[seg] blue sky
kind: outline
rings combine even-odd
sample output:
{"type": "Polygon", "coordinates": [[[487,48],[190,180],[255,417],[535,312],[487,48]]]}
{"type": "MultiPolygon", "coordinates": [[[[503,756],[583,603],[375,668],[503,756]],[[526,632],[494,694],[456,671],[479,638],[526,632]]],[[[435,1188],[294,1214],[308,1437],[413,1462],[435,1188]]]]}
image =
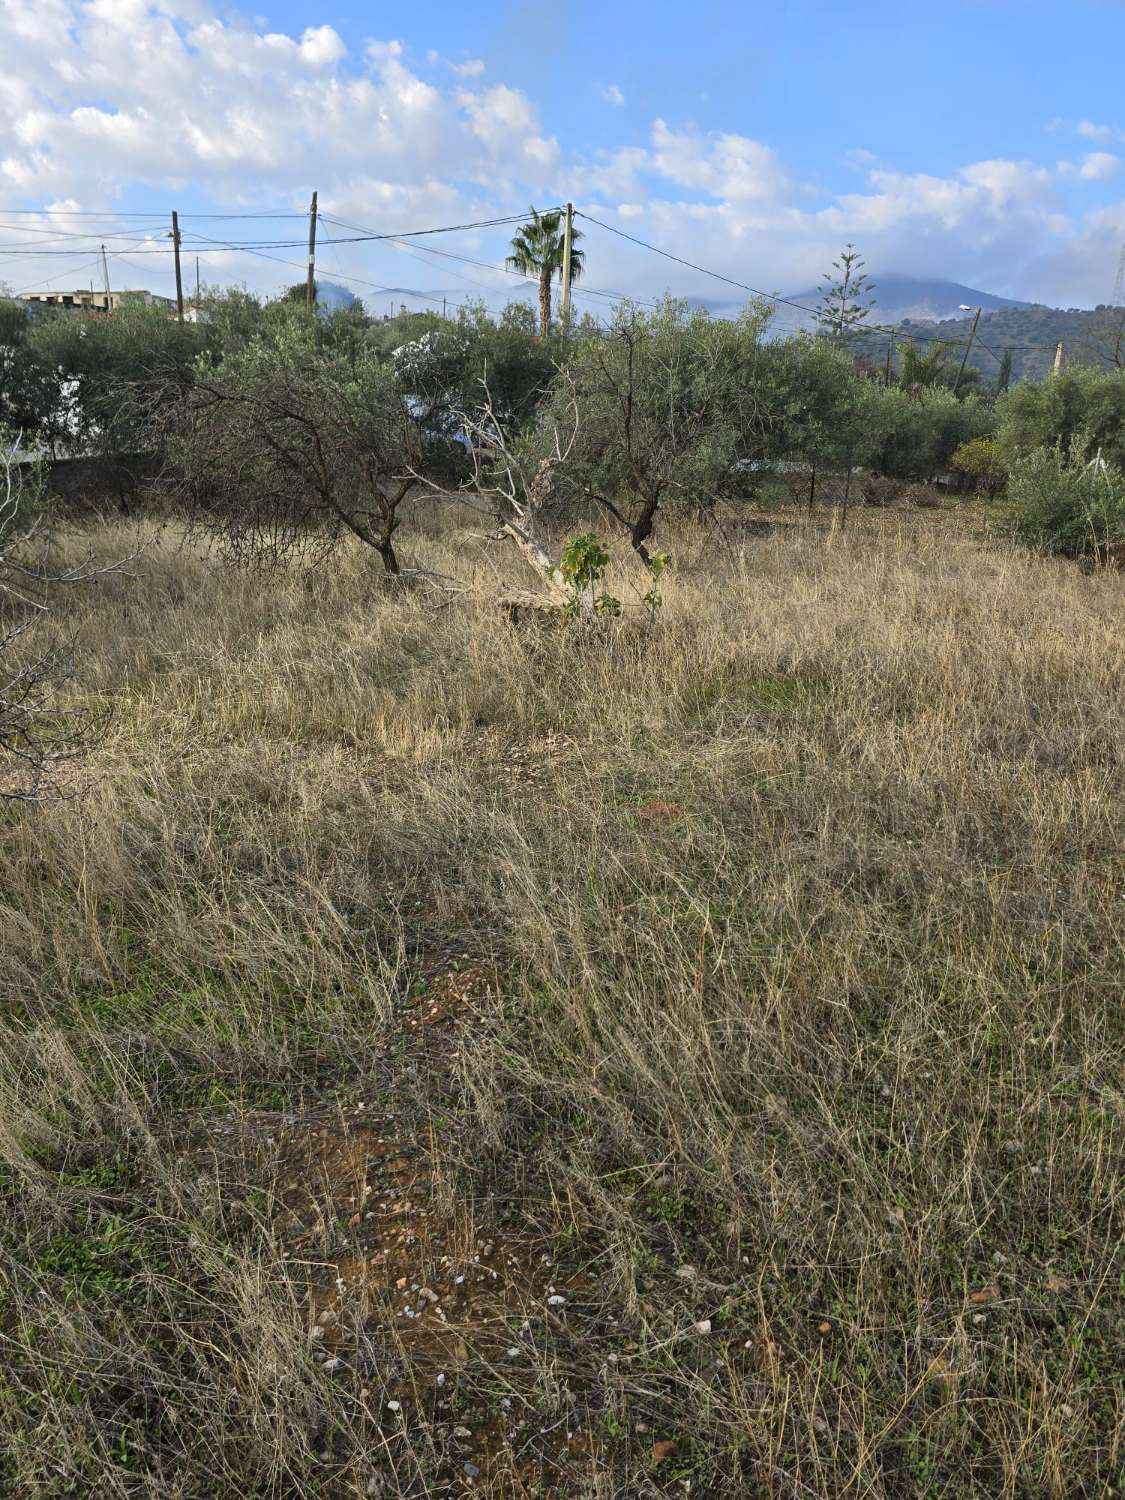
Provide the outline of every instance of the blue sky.
{"type": "MultiPolygon", "coordinates": [[[[1125,3],[921,3],[683,4],[405,4],[320,6],[287,0],[258,15],[219,8],[209,0],[0,0],[0,56],[19,61],[0,78],[0,207],[43,212],[0,219],[0,278],[16,288],[59,277],[86,280],[97,235],[106,235],[119,279],[167,290],[171,279],[160,223],[172,205],[185,214],[185,245],[201,252],[205,277],[273,289],[292,269],[203,241],[277,241],[276,256],[299,261],[300,220],[192,220],[195,212],[301,212],[314,185],[329,213],[385,232],[477,219],[568,198],[606,222],[755,286],[785,291],[809,286],[845,240],[855,240],[873,270],[947,276],[1008,295],[1085,306],[1108,298],[1125,229],[1125,114],[1119,70],[1125,51],[1125,3]]],[[[499,273],[433,257],[436,246],[488,263],[502,259],[507,231],[464,233],[417,246],[329,246],[334,229],[322,224],[324,271],[350,277],[375,305],[395,297],[359,283],[500,301],[519,285],[499,273]]],[[[588,226],[589,285],[653,297],[664,291],[725,298],[721,286],[588,226]]]]}

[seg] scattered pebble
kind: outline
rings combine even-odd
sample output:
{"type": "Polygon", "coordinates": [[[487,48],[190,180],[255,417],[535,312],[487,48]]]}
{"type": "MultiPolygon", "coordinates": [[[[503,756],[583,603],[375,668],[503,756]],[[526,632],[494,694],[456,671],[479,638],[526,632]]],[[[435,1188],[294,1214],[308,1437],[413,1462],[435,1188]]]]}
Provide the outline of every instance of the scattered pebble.
{"type": "Polygon", "coordinates": [[[710,1334],[712,1330],[712,1324],[710,1319],[704,1319],[697,1322],[693,1325],[693,1329],[698,1335],[703,1336],[710,1334]]]}

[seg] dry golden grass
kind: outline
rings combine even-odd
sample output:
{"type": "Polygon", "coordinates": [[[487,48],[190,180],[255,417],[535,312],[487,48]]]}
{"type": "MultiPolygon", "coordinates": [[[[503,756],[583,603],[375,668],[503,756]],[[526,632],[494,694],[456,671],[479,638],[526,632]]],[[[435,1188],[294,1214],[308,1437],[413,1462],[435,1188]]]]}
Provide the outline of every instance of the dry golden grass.
{"type": "MultiPolygon", "coordinates": [[[[490,601],[498,580],[525,584],[516,557],[427,512],[408,547],[470,590],[389,594],[358,553],[314,579],[226,574],[161,533],[136,570],[67,599],[89,696],[115,709],[111,738],[81,771],[82,796],[5,810],[0,873],[0,1493],[16,1496],[297,1497],[451,1493],[868,1497],[1108,1497],[1123,1483],[1122,994],[1125,987],[1125,593],[1119,576],[1091,576],[980,543],[967,527],[886,515],[839,535],[802,524],[746,543],[684,531],[654,631],[635,612],[595,640],[552,618],[513,628],[490,601]],[[440,1346],[405,1337],[384,1263],[437,1278],[491,1243],[505,1273],[440,1346]],[[373,1136],[417,1152],[410,1234],[350,1211],[363,1196],[359,1106],[373,1136]],[[419,994],[468,958],[482,979],[414,1029],[419,994]],[[309,1340],[309,1319],[331,1293],[339,1336],[309,1340]],[[568,1296],[561,1312],[545,1310],[540,1263],[568,1296]]],[[[122,528],[95,535],[107,557],[132,546],[122,528]]]]}

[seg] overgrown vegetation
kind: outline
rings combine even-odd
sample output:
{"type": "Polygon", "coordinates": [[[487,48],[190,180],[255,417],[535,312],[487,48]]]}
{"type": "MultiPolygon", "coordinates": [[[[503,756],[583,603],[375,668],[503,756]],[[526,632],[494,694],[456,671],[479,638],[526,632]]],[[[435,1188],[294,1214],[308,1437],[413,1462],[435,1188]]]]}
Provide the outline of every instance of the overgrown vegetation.
{"type": "Polygon", "coordinates": [[[951,473],[958,450],[975,468],[959,471],[988,496],[1002,492],[1007,464],[1037,449],[1059,448],[1087,461],[1125,462],[1125,370],[1070,369],[1038,384],[981,383],[965,376],[954,392],[959,363],[945,343],[904,341],[889,374],[852,357],[867,306],[863,265],[850,246],[841,260],[825,337],[773,338],[767,306],[755,303],[737,320],[716,319],[670,300],[651,312],[623,305],[606,328],[587,318],[562,331],[551,321],[550,287],[561,262],[561,228],[550,214],[528,225],[522,265],[541,264],[547,293],[537,326],[532,308],[515,303],[497,320],[470,306],[450,321],[425,313],[374,321],[359,308],[311,316],[300,301],[261,302],[237,289],[209,293],[201,301],[201,323],[183,326],[138,303],[112,317],[27,312],[7,302],[0,320],[0,407],[28,445],[57,453],[104,454],[122,464],[121,485],[137,484],[129,461],[167,455],[169,431],[178,437],[174,457],[198,498],[208,466],[225,480],[200,514],[222,513],[225,536],[262,537],[264,515],[288,549],[323,555],[319,516],[358,518],[386,560],[406,475],[443,486],[488,481],[487,462],[474,468],[469,431],[486,410],[511,452],[548,455],[577,400],[576,441],[553,477],[560,505],[569,503],[578,521],[593,503],[643,552],[665,516],[704,512],[719,502],[759,497],[777,471],[802,472],[807,500],[852,505],[855,472],[920,483],[951,473]],[[338,504],[340,474],[326,488],[324,423],[318,417],[301,442],[270,453],[271,480],[263,487],[265,429],[259,425],[245,462],[230,464],[230,444],[243,441],[253,403],[228,395],[254,368],[259,391],[299,365],[302,388],[286,393],[290,438],[318,393],[350,390],[338,448],[351,454],[347,499],[338,504]],[[306,509],[301,490],[315,470],[321,502],[306,509]],[[222,411],[226,445],[211,446],[222,411]],[[378,462],[370,464],[374,429],[380,429],[378,462]],[[288,498],[274,481],[288,469],[288,498]],[[362,463],[354,439],[364,426],[362,463]],[[245,429],[231,426],[237,408],[245,429]]]}
{"type": "Polygon", "coordinates": [[[1040,550],[1072,558],[1107,558],[1125,542],[1125,477],[1115,465],[1098,460],[1086,461],[1073,451],[1068,456],[1059,449],[1036,449],[1013,463],[1008,486],[1013,534],[1021,541],[1040,550]]]}
{"type": "MultiPolygon", "coordinates": [[[[485,1493],[659,1493],[680,1485],[711,1495],[1102,1495],[1117,1483],[1122,1456],[1120,1238],[1122,899],[1120,584],[961,538],[952,526],[886,514],[844,536],[806,522],[751,544],[715,545],[681,522],[656,633],[630,608],[597,637],[511,628],[490,601],[495,566],[518,580],[521,563],[473,551],[474,513],[443,509],[417,522],[431,562],[470,590],[436,613],[418,592],[374,598],[359,544],[340,552],[330,584],[232,575],[183,550],[175,532],[149,548],[141,574],[77,596],[71,616],[88,669],[83,701],[117,708],[86,797],[8,813],[0,870],[4,1231],[0,1243],[2,1488],[9,1494],[342,1496],[456,1491],[471,1462],[485,1493]],[[449,1321],[436,1349],[412,1334],[413,1287],[433,1288],[449,1321]],[[420,1156],[412,1187],[388,1176],[378,1138],[420,1156]],[[483,1269],[490,1311],[453,1300],[483,1269]]],[[[628,602],[635,563],[627,548],[597,588],[628,602]]],[[[135,545],[115,526],[97,541],[108,558],[135,545]]]]}
{"type": "MultiPolygon", "coordinates": [[[[918,373],[884,386],[832,338],[771,339],[764,307],[721,321],[672,302],[537,336],[531,309],[380,321],[230,293],[205,298],[206,323],[147,334],[145,319],[11,321],[2,412],[44,451],[145,446],[161,474],[125,518],[46,525],[37,467],[10,462],[0,527],[3,662],[34,671],[31,772],[101,727],[68,797],[0,802],[0,1496],[301,1500],[453,1494],[1070,1500],[1116,1494],[1125,1462],[1121,1216],[1125,812],[1121,577],[1120,373],[968,395],[918,373]],[[76,678],[37,668],[21,624],[65,582],[76,678]],[[927,483],[953,466],[980,493],[942,498],[927,483]]],[[[0,706],[2,774],[21,768],[10,695],[0,706]]]]}

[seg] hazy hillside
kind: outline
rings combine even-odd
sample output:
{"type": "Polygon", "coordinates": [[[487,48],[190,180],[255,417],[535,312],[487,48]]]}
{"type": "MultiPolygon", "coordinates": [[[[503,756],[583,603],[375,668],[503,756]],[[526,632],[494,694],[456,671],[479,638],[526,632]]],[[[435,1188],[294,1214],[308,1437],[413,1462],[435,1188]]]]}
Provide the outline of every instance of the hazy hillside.
{"type": "MultiPolygon", "coordinates": [[[[929,278],[916,278],[892,272],[872,277],[876,306],[872,315],[880,322],[897,323],[907,319],[937,321],[958,316],[960,306],[981,307],[987,311],[1016,308],[1029,310],[1034,304],[1002,297],[949,280],[929,278]]],[[[820,301],[819,287],[786,295],[792,301],[816,307],[820,301]]]]}
{"type": "MultiPolygon", "coordinates": [[[[1005,307],[983,313],[969,361],[989,381],[996,377],[1005,348],[1012,349],[1012,380],[1043,377],[1051,368],[1057,344],[1062,339],[1067,363],[1113,364],[1114,350],[1125,314],[1125,310],[1102,307],[1094,309],[1060,309],[1034,305],[1005,307]]],[[[936,321],[909,318],[897,324],[898,341],[910,337],[966,339],[972,326],[972,314],[936,321]]],[[[885,356],[887,333],[880,331],[860,336],[856,352],[879,360],[885,356]]],[[[879,307],[872,316],[881,323],[894,321],[879,307]]]]}

